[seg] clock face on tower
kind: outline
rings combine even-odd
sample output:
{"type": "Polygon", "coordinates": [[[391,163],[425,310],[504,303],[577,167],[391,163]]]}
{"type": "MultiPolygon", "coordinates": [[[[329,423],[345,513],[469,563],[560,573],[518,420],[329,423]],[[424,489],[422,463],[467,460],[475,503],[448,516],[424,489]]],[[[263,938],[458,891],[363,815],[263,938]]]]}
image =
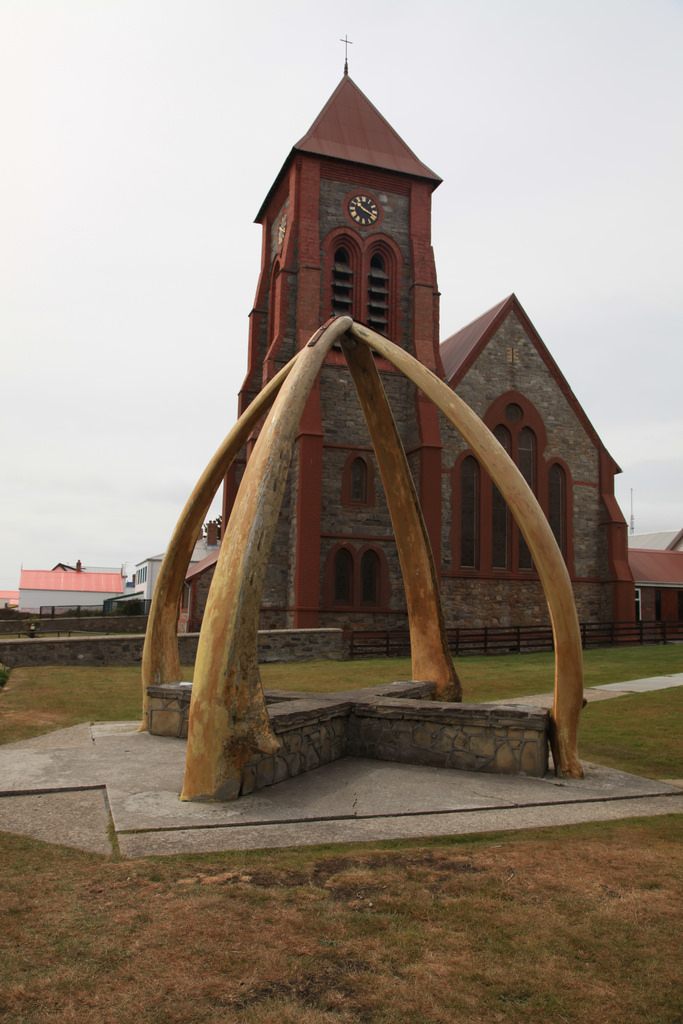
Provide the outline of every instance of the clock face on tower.
{"type": "Polygon", "coordinates": [[[373,224],[378,220],[379,212],[377,205],[371,197],[364,195],[356,195],[348,202],[348,210],[349,214],[354,221],[361,226],[367,227],[373,224]]]}

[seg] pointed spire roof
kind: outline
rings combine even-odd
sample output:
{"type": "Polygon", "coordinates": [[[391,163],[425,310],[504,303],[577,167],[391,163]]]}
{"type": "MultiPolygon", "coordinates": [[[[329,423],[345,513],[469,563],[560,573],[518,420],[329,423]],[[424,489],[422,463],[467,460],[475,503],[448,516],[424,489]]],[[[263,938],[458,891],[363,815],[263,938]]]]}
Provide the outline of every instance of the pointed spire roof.
{"type": "Polygon", "coordinates": [[[388,170],[432,181],[435,189],[443,180],[419,159],[350,77],[346,73],[305,135],[295,144],[262,205],[256,220],[260,220],[269,199],[294,153],[301,152],[388,170]]]}
{"type": "Polygon", "coordinates": [[[344,75],[337,87],[306,134],[293,146],[294,150],[335,158],[429,179],[438,184],[442,180],[426,165],[422,163],[355,83],[349,75],[344,75]]]}

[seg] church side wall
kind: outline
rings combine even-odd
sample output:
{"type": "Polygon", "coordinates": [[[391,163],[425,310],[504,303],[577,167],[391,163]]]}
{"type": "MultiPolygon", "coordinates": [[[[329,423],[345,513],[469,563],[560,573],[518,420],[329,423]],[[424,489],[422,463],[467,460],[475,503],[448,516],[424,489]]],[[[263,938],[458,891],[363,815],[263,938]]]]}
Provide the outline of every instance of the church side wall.
{"type": "MultiPolygon", "coordinates": [[[[323,466],[323,506],[321,512],[320,602],[321,624],[367,628],[392,628],[403,625],[405,620],[405,604],[399,561],[385,495],[366,424],[349,370],[340,365],[326,365],[321,374],[321,398],[325,436],[323,466]],[[332,560],[335,552],[342,544],[352,552],[358,570],[363,551],[370,547],[382,553],[385,576],[382,599],[376,608],[361,608],[356,600],[356,607],[334,609],[332,598],[332,560]],[[368,504],[350,504],[344,494],[344,474],[354,454],[362,454],[369,464],[371,477],[368,504]]],[[[397,428],[405,443],[414,435],[412,392],[409,382],[396,373],[381,373],[382,381],[395,417],[397,428]]]]}
{"type": "MultiPolygon", "coordinates": [[[[606,536],[602,526],[603,512],[599,495],[599,453],[515,314],[511,312],[457,387],[457,393],[483,418],[493,401],[510,390],[518,392],[531,402],[543,421],[547,434],[547,444],[540,456],[547,465],[556,458],[561,459],[571,474],[572,496],[573,583],[579,618],[584,621],[609,621],[612,617],[612,586],[609,580],[606,536]],[[509,362],[509,349],[514,349],[516,362],[509,362]]],[[[453,510],[452,505],[452,470],[459,456],[468,449],[458,434],[442,419],[444,446],[442,496],[444,512],[442,531],[442,592],[448,625],[514,625],[547,621],[547,611],[541,585],[528,573],[497,572],[488,575],[459,571],[456,553],[452,549],[453,510]]]]}

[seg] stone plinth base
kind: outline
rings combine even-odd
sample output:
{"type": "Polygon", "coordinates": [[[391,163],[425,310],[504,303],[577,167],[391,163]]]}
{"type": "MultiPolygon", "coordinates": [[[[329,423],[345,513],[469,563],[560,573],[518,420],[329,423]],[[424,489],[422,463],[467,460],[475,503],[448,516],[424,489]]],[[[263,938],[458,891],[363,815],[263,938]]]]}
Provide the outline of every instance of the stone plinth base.
{"type": "MultiPolygon", "coordinates": [[[[324,694],[265,691],[273,729],[282,746],[276,755],[257,755],[243,768],[241,795],[290,778],[345,756],[352,756],[471,771],[543,777],[547,769],[549,713],[545,709],[518,705],[480,705],[433,701],[434,684],[427,682],[399,682],[362,690],[324,694]]],[[[149,686],[150,707],[149,728],[153,735],[186,738],[191,689],[189,682],[149,686]]]]}
{"type": "Polygon", "coordinates": [[[478,705],[408,699],[387,698],[354,703],[349,720],[347,738],[347,755],[472,771],[543,776],[547,769],[548,758],[547,747],[548,711],[532,707],[478,705]]]}

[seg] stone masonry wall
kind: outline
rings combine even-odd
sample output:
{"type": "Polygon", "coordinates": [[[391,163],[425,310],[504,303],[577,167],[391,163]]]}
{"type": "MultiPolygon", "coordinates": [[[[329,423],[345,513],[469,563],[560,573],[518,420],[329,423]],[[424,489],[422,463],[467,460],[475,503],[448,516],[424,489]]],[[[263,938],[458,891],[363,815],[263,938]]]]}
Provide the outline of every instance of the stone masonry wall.
{"type": "MultiPolygon", "coordinates": [[[[534,406],[543,421],[547,434],[547,447],[538,455],[547,463],[558,457],[568,465],[573,481],[572,501],[573,515],[571,524],[574,555],[574,590],[580,619],[586,621],[609,621],[612,617],[606,536],[602,526],[603,510],[599,494],[599,458],[597,449],[516,316],[512,311],[457,387],[457,393],[483,418],[492,402],[507,391],[518,391],[534,406]],[[506,350],[511,347],[517,351],[517,362],[509,363],[506,350]]],[[[521,625],[548,621],[542,589],[537,581],[506,578],[506,573],[496,573],[494,578],[459,576],[451,545],[452,517],[458,513],[452,507],[452,469],[458,457],[468,446],[442,417],[443,459],[442,496],[442,591],[447,625],[521,625]]]]}
{"type": "Polygon", "coordinates": [[[42,618],[35,616],[31,616],[24,619],[14,619],[0,620],[0,636],[9,634],[26,633],[30,622],[34,622],[40,634],[72,631],[82,633],[107,633],[112,634],[145,632],[147,620],[147,615],[97,616],[42,618]]]}
{"type": "MultiPolygon", "coordinates": [[[[543,777],[548,767],[548,713],[545,709],[515,706],[471,705],[432,701],[433,684],[408,682],[391,684],[349,693],[292,695],[267,692],[271,725],[282,746],[275,755],[257,755],[246,764],[227,799],[244,795],[316,768],[346,755],[452,769],[543,777]]],[[[190,692],[189,686],[150,686],[150,730],[154,735],[186,738],[190,692]]]]}
{"type": "MultiPolygon", "coordinates": [[[[132,665],[141,663],[144,635],[121,637],[73,637],[69,638],[8,640],[0,641],[0,663],[10,668],[32,665],[132,665]]],[[[259,662],[284,662],[317,659],[341,660],[348,657],[348,646],[340,629],[327,629],[259,631],[259,662]]],[[[194,663],[199,634],[180,634],[178,638],[181,663],[186,665],[194,663]]]]}
{"type": "Polygon", "coordinates": [[[409,699],[386,699],[354,702],[349,724],[347,751],[349,755],[464,770],[543,777],[547,769],[547,733],[548,713],[542,710],[500,706],[456,704],[409,699]]]}
{"type": "MultiPolygon", "coordinates": [[[[411,272],[411,251],[409,231],[409,196],[383,189],[370,188],[362,183],[363,173],[360,169],[356,190],[372,192],[377,198],[383,216],[378,227],[365,228],[355,225],[349,231],[365,239],[381,234],[390,236],[400,249],[402,261],[397,270],[397,283],[399,302],[397,336],[391,340],[412,351],[410,343],[410,330],[412,311],[410,282],[411,272]]],[[[323,243],[331,231],[342,226],[347,226],[346,215],[346,199],[354,190],[354,184],[348,181],[335,181],[322,178],[320,192],[320,236],[323,243]]],[[[326,251],[321,247],[321,264],[326,271],[326,251]]],[[[330,312],[321,305],[321,322],[327,318],[330,312]]],[[[322,290],[324,298],[327,294],[326,281],[322,290]]]]}
{"type": "MultiPolygon", "coordinates": [[[[367,428],[349,371],[342,366],[326,366],[322,372],[321,391],[325,437],[331,442],[324,448],[323,471],[323,507],[321,511],[321,558],[320,565],[321,607],[329,608],[321,616],[321,624],[365,628],[393,628],[405,625],[405,600],[398,556],[385,494],[367,428]],[[341,543],[350,548],[359,560],[364,548],[369,545],[383,552],[388,574],[388,599],[375,609],[361,607],[357,600],[355,609],[330,609],[328,596],[332,586],[331,573],[332,552],[341,543]],[[372,468],[372,501],[366,505],[345,505],[342,494],[344,471],[352,452],[362,452],[372,468]]],[[[404,447],[409,448],[417,439],[414,386],[398,373],[382,373],[381,377],[404,447]]]]}
{"type": "MultiPolygon", "coordinates": [[[[518,626],[549,624],[549,619],[546,599],[539,581],[444,577],[441,581],[441,596],[448,627],[518,626]]],[[[579,622],[607,622],[612,620],[604,606],[604,588],[599,584],[575,582],[573,588],[579,622]]]]}

